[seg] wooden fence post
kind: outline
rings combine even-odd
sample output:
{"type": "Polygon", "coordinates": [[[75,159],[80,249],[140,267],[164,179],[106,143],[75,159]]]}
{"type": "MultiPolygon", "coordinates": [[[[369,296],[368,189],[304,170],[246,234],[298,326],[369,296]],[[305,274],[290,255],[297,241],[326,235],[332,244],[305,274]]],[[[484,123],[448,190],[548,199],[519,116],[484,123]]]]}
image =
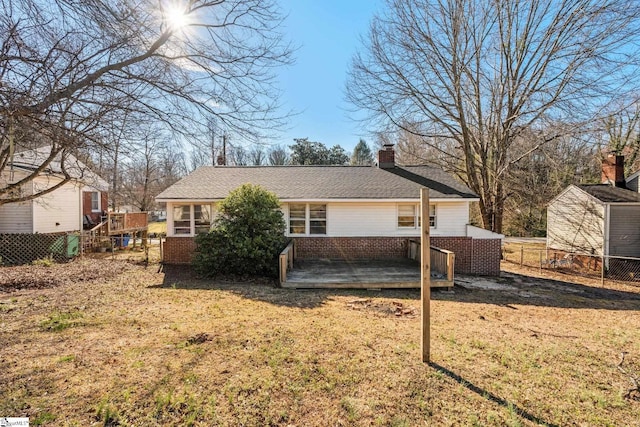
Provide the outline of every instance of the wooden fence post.
{"type": "Polygon", "coordinates": [[[431,290],[430,267],[430,237],[429,214],[429,188],[422,188],[421,191],[421,306],[421,342],[422,360],[425,364],[430,362],[430,295],[431,290]]]}

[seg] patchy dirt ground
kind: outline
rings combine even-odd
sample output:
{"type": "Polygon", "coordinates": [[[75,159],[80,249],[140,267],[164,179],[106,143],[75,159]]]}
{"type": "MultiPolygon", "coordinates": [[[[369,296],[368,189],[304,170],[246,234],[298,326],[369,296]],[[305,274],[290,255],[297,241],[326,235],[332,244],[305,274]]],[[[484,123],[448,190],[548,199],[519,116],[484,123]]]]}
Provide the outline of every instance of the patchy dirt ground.
{"type": "Polygon", "coordinates": [[[71,426],[110,425],[180,426],[241,425],[251,426],[366,425],[412,426],[417,425],[586,425],[640,425],[640,399],[629,392],[640,369],[640,289],[621,285],[607,290],[588,283],[572,283],[560,278],[532,278],[527,271],[512,271],[495,280],[461,277],[453,291],[433,291],[431,365],[420,362],[420,291],[285,290],[272,287],[268,281],[198,280],[186,269],[164,269],[106,257],[47,267],[0,268],[0,416],[29,416],[32,425],[71,426]]]}

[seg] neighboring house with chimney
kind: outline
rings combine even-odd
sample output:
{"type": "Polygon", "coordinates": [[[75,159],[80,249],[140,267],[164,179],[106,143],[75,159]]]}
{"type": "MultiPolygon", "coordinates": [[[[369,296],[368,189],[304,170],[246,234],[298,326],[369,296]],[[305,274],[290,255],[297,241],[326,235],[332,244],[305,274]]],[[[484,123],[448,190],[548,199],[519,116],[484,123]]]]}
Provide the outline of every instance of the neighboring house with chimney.
{"type": "Polygon", "coordinates": [[[390,145],[379,151],[378,166],[247,166],[243,167],[213,166],[201,167],[161,193],[156,200],[167,205],[167,237],[163,248],[164,262],[170,264],[189,263],[196,248],[195,234],[209,230],[215,216],[216,204],[227,196],[229,192],[246,183],[256,184],[273,193],[279,198],[286,223],[286,235],[295,240],[297,259],[386,259],[406,257],[410,239],[420,239],[420,188],[430,188],[429,224],[432,246],[456,252],[455,271],[461,273],[498,275],[500,270],[501,235],[469,225],[469,206],[479,198],[468,188],[440,169],[427,166],[400,166],[395,164],[394,148],[390,145]]]}
{"type": "Polygon", "coordinates": [[[574,253],[592,255],[640,257],[640,194],[638,190],[638,173],[631,175],[627,181],[624,177],[624,156],[610,155],[602,161],[602,184],[570,185],[549,203],[547,211],[547,248],[574,253]]]}
{"type": "MultiPolygon", "coordinates": [[[[22,197],[38,193],[55,186],[63,181],[62,166],[72,178],[57,189],[31,200],[0,205],[0,233],[50,233],[78,231],[100,222],[103,212],[107,210],[107,197],[108,183],[93,172],[82,162],[69,153],[64,158],[63,166],[59,155],[35,178],[16,188],[9,197],[22,197]]],[[[0,186],[5,187],[10,184],[18,182],[32,173],[49,157],[52,147],[46,146],[37,149],[16,153],[12,163],[6,167],[0,178],[0,186]]]]}

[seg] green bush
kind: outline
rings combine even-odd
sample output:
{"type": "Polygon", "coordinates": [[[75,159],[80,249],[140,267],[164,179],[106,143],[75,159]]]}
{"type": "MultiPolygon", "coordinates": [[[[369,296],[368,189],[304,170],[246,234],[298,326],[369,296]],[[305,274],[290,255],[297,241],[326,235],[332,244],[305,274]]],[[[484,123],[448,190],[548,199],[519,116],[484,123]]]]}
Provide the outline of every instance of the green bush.
{"type": "Polygon", "coordinates": [[[286,244],[285,223],[277,197],[259,186],[249,184],[245,184],[230,193],[228,197],[217,205],[217,216],[210,232],[196,236],[197,248],[193,263],[197,272],[204,276],[214,276],[220,274],[256,275],[277,277],[277,256],[286,244]]]}

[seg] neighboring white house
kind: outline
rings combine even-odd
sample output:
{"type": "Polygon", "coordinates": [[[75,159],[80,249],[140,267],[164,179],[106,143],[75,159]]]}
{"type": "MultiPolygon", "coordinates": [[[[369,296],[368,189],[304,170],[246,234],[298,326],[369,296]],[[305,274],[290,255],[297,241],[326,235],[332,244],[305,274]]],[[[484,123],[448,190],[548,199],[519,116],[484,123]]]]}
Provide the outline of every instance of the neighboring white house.
{"type": "Polygon", "coordinates": [[[632,175],[625,182],[623,170],[624,160],[622,156],[609,156],[603,163],[602,184],[582,185],[571,185],[558,195],[549,203],[547,211],[547,248],[568,252],[591,255],[620,256],[640,257],[640,194],[637,190],[637,174],[632,175]],[[626,188],[629,181],[631,189],[626,188]],[[636,186],[634,192],[633,181],[636,186]]]}
{"type": "Polygon", "coordinates": [[[276,194],[280,201],[286,222],[286,235],[296,240],[296,250],[298,258],[389,258],[406,256],[409,239],[420,237],[420,187],[430,188],[429,221],[431,228],[432,245],[456,252],[456,267],[459,272],[498,274],[499,270],[501,234],[484,233],[469,225],[469,205],[479,199],[467,187],[439,169],[426,166],[395,166],[393,149],[388,147],[379,153],[379,166],[266,166],[244,167],[202,167],[161,193],[156,200],[167,205],[167,239],[164,250],[165,263],[188,263],[195,248],[193,240],[197,233],[208,231],[215,215],[215,205],[233,190],[246,182],[256,184],[276,194]]]}
{"type": "MultiPolygon", "coordinates": [[[[91,171],[80,161],[71,155],[66,155],[64,159],[65,170],[74,178],[55,190],[31,200],[0,205],[0,233],[45,233],[79,231],[83,229],[83,222],[92,222],[99,219],[102,212],[107,210],[107,197],[108,183],[91,171]]],[[[7,166],[0,176],[0,185],[5,187],[9,184],[18,182],[33,172],[49,155],[51,147],[42,147],[38,149],[16,153],[12,164],[7,166]]],[[[33,180],[24,184],[12,193],[11,197],[31,195],[54,186],[62,181],[60,155],[50,165],[33,180]]]]}

